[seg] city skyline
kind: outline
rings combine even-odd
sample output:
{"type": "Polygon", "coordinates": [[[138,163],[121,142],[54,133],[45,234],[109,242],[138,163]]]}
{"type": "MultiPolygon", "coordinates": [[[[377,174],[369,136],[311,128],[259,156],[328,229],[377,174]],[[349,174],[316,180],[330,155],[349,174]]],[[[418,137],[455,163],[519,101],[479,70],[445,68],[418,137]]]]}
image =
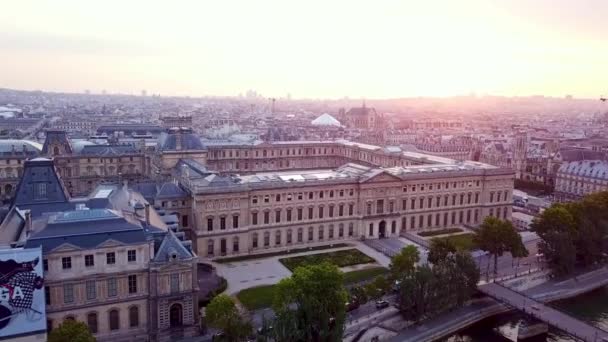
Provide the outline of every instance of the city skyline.
{"type": "Polygon", "coordinates": [[[99,94],[103,89],[118,93],[139,94],[143,88],[150,94],[185,96],[233,96],[252,88],[267,97],[281,97],[290,92],[294,98],[358,98],[446,97],[473,93],[512,96],[544,95],[595,98],[608,92],[601,82],[608,74],[602,63],[608,55],[602,39],[608,28],[601,16],[608,8],[608,4],[600,1],[577,3],[566,1],[486,1],[470,0],[456,4],[444,1],[359,3],[343,2],[310,2],[300,5],[272,1],[216,3],[185,2],[172,7],[159,3],[132,2],[125,4],[115,2],[90,4],[68,1],[49,3],[23,2],[13,3],[0,16],[0,39],[5,57],[0,68],[0,87],[63,92],[82,92],[85,88],[99,94]]]}

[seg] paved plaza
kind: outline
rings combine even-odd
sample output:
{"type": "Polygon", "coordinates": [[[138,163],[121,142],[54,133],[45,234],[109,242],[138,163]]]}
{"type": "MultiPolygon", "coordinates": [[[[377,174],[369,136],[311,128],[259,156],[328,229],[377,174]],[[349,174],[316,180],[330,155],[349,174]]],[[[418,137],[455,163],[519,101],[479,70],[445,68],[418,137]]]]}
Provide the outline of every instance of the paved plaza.
{"type": "Polygon", "coordinates": [[[212,263],[216,268],[217,274],[225,278],[228,283],[227,294],[234,295],[244,289],[264,285],[269,285],[276,284],[282,279],[290,276],[291,272],[282,264],[278,260],[282,258],[313,254],[318,254],[355,248],[376,260],[379,265],[387,268],[390,263],[390,258],[358,241],[350,241],[346,247],[335,248],[283,255],[268,257],[261,256],[259,259],[252,259],[228,263],[212,263]]]}

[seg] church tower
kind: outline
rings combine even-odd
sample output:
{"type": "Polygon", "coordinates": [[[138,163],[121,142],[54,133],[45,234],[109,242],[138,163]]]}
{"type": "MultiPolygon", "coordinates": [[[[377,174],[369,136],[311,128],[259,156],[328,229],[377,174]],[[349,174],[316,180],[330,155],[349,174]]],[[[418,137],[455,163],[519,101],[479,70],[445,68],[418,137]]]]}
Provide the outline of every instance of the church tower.
{"type": "Polygon", "coordinates": [[[528,140],[527,137],[527,133],[521,131],[515,134],[515,140],[513,150],[513,154],[512,167],[516,173],[515,175],[516,179],[523,179],[526,166],[528,140]]]}

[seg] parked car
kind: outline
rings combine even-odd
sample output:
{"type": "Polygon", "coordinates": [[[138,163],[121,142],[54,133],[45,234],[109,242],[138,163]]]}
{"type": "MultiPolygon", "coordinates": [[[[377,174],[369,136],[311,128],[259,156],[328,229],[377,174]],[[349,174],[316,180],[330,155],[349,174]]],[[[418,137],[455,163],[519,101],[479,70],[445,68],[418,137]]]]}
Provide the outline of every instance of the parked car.
{"type": "Polygon", "coordinates": [[[345,303],[346,311],[349,312],[356,309],[360,306],[359,302],[355,300],[350,300],[352,301],[348,302],[345,303]]]}
{"type": "Polygon", "coordinates": [[[377,309],[381,309],[386,308],[390,306],[390,303],[388,301],[384,300],[377,300],[375,304],[377,309]]]}

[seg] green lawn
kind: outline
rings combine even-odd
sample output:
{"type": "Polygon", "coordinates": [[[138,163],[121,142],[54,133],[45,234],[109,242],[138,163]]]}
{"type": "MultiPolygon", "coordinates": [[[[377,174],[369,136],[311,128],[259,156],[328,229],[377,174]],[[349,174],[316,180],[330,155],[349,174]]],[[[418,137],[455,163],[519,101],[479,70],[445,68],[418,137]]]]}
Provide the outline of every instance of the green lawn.
{"type": "Polygon", "coordinates": [[[319,264],[323,262],[328,262],[337,266],[342,267],[360,264],[363,264],[375,262],[375,259],[370,257],[356,249],[343,250],[325,253],[313,254],[279,259],[280,262],[291,271],[294,271],[297,267],[301,266],[319,264]]]}
{"type": "Polygon", "coordinates": [[[238,300],[249,310],[255,310],[271,306],[274,298],[275,289],[275,285],[265,285],[263,286],[255,287],[247,289],[240,291],[237,295],[238,300]]]}
{"type": "Polygon", "coordinates": [[[451,241],[456,247],[459,250],[471,251],[477,249],[477,246],[473,240],[474,234],[472,233],[468,233],[466,234],[454,235],[446,237],[436,238],[434,239],[446,239],[451,241]]]}
{"type": "Polygon", "coordinates": [[[319,250],[338,248],[350,246],[349,244],[343,243],[338,243],[336,244],[330,244],[311,247],[302,248],[298,248],[274,252],[255,254],[224,258],[214,259],[215,262],[222,263],[227,263],[236,262],[255,259],[265,258],[275,256],[286,255],[304,252],[319,250]]]}
{"type": "MultiPolygon", "coordinates": [[[[275,285],[265,285],[263,286],[255,287],[243,290],[236,295],[239,301],[249,310],[255,310],[271,306],[274,299],[275,285]]],[[[373,267],[360,270],[348,272],[344,274],[344,281],[345,285],[356,283],[372,279],[379,275],[387,274],[388,269],[381,267],[373,267]]]]}
{"type": "Polygon", "coordinates": [[[380,275],[384,275],[388,273],[388,269],[383,267],[374,267],[370,268],[365,269],[348,272],[344,274],[344,281],[345,285],[348,285],[372,279],[380,275]]]}
{"type": "Polygon", "coordinates": [[[424,231],[417,233],[419,236],[426,237],[435,236],[439,235],[456,233],[463,232],[463,229],[459,228],[447,228],[445,229],[425,231],[424,231]]]}

